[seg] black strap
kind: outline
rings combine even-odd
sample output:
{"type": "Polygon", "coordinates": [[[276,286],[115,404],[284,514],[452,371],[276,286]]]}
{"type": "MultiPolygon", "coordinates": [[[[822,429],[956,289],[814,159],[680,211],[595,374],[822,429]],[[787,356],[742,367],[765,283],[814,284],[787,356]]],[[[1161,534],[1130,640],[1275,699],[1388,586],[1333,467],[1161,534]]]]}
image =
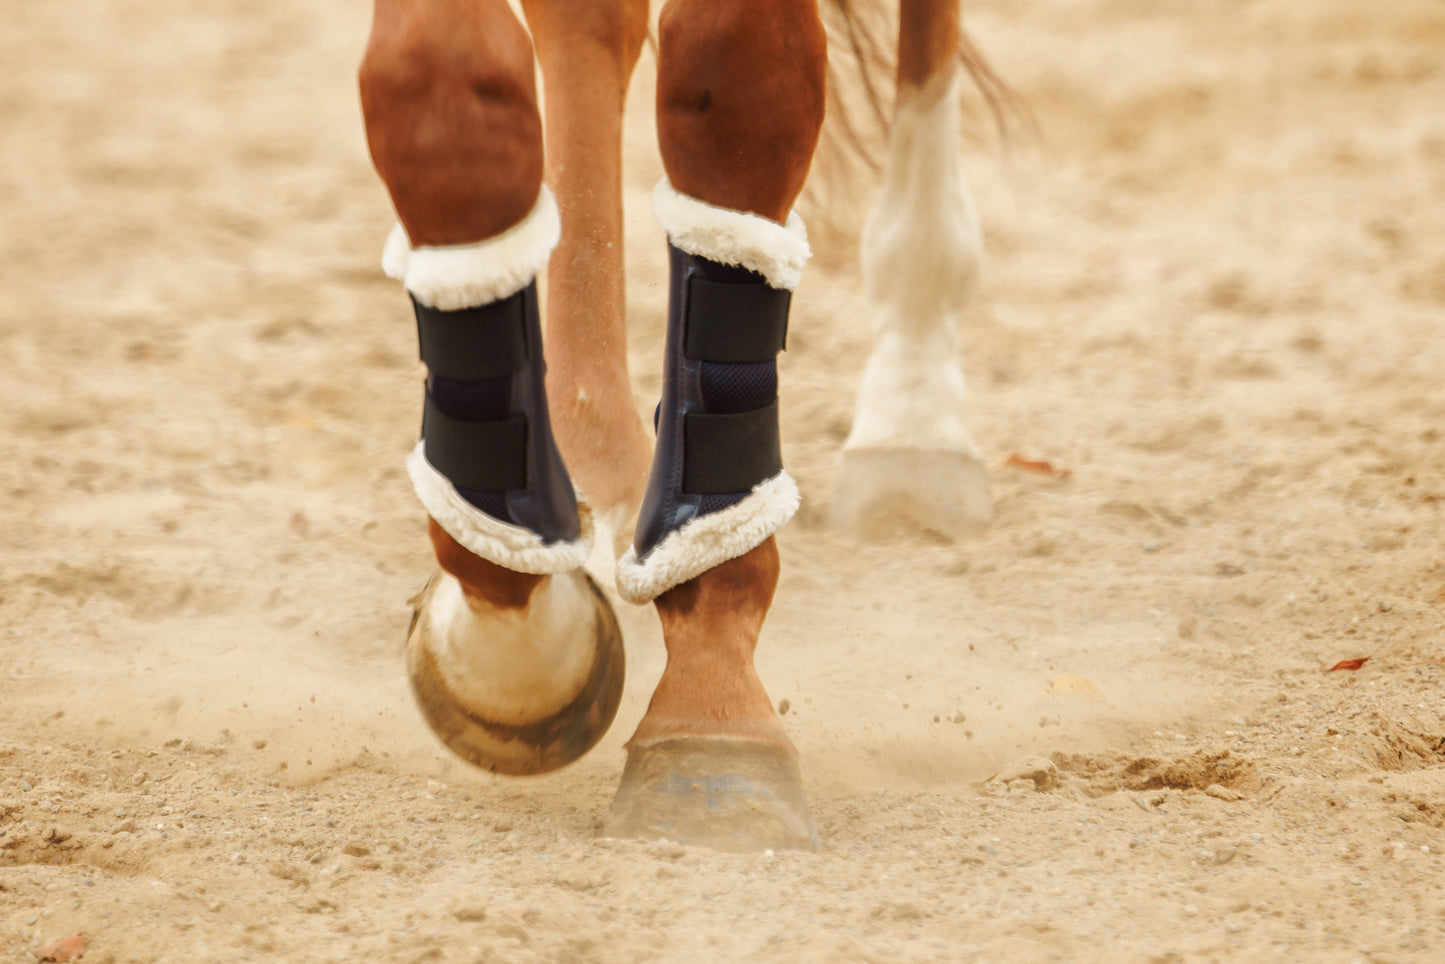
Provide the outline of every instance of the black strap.
{"type": "Polygon", "coordinates": [[[726,363],[759,363],[773,360],[785,346],[791,292],[773,288],[765,284],[726,284],[693,277],[688,282],[687,317],[683,352],[689,359],[726,363]]]}
{"type": "Polygon", "coordinates": [[[444,311],[428,307],[413,299],[417,323],[421,358],[431,374],[454,380],[471,381],[511,376],[523,370],[528,360],[524,314],[525,289],[510,297],[483,306],[453,311],[444,311]]]}
{"type": "Polygon", "coordinates": [[[776,398],[767,407],[736,414],[712,414],[690,413],[685,416],[682,491],[689,494],[723,494],[749,491],[760,482],[777,475],[782,468],[778,420],[778,402],[776,398]]]}
{"type": "Polygon", "coordinates": [[[422,433],[427,461],[458,488],[487,491],[527,488],[526,452],[528,431],[527,416],[519,414],[495,421],[465,421],[448,416],[428,397],[425,402],[422,433]]]}

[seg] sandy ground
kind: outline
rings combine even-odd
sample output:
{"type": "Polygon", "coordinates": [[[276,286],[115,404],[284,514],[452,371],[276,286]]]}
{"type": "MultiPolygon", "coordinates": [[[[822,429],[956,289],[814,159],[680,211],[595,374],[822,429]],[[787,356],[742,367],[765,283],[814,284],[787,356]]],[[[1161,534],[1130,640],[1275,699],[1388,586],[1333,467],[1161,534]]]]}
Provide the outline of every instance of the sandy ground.
{"type": "MultiPolygon", "coordinates": [[[[0,43],[0,830],[0,957],[20,961],[45,940],[83,931],[88,961],[919,961],[1438,960],[1445,951],[1445,701],[1445,514],[1445,7],[1435,0],[1369,5],[1343,0],[983,0],[968,7],[976,37],[1035,110],[1042,137],[1002,153],[980,141],[967,157],[991,252],[984,291],[964,333],[975,432],[989,457],[998,518],[988,530],[952,546],[921,535],[868,545],[828,528],[836,461],[867,348],[868,319],[847,253],[818,257],[800,293],[784,373],[785,451],[808,505],[780,539],[786,572],[759,664],[800,748],[824,852],[740,857],[595,836],[663,654],[650,611],[620,606],[630,648],[628,695],[612,734],[579,765],[542,779],[510,780],[474,773],[439,749],[410,703],[400,656],[409,598],[431,571],[422,518],[400,468],[417,428],[421,376],[403,295],[376,267],[390,212],[365,155],[352,79],[370,12],[356,1],[8,0],[0,43]],[[1072,470],[1050,479],[1003,465],[1013,452],[1072,470]],[[1360,672],[1323,672],[1338,659],[1367,656],[1360,672]],[[1021,781],[988,778],[1031,757],[1021,781]]],[[[644,56],[629,124],[629,249],[637,402],[650,408],[658,383],[664,250],[645,203],[659,171],[650,137],[651,55],[644,56]]]]}

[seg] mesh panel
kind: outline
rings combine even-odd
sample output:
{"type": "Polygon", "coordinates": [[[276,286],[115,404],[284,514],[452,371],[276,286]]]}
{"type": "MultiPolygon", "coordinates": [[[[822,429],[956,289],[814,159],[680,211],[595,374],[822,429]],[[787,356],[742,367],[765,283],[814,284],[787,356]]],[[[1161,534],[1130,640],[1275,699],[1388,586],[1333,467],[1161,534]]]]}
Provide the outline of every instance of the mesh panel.
{"type": "Polygon", "coordinates": [[[470,421],[501,419],[509,414],[512,380],[508,377],[479,381],[459,381],[430,375],[427,385],[428,393],[441,411],[452,418],[470,421]]]}
{"type": "Polygon", "coordinates": [[[733,364],[705,362],[700,366],[700,388],[706,411],[711,414],[731,414],[756,410],[770,404],[777,395],[778,381],[776,363],[770,361],[751,364],[733,364]]]}
{"type": "Polygon", "coordinates": [[[458,493],[469,503],[483,512],[501,521],[509,523],[512,521],[506,508],[505,493],[500,491],[485,491],[462,488],[457,488],[458,493]]]}
{"type": "Polygon", "coordinates": [[[740,502],[751,493],[745,492],[738,493],[716,494],[704,495],[700,497],[699,515],[704,515],[727,508],[740,502]]]}

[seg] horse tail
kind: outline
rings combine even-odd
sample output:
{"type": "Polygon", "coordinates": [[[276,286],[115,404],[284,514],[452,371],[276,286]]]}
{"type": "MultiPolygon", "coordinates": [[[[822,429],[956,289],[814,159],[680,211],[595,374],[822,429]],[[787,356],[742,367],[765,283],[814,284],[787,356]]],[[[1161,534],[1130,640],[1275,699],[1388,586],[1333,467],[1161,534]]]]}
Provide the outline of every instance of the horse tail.
{"type": "MultiPolygon", "coordinates": [[[[820,0],[821,12],[830,37],[830,80],[838,81],[837,88],[846,95],[853,90],[848,106],[856,112],[860,104],[878,122],[887,124],[886,93],[893,85],[898,65],[897,53],[900,30],[899,0],[820,0]]],[[[968,75],[988,112],[998,135],[1006,141],[1015,122],[1031,123],[1025,102],[1001,77],[967,31],[959,15],[955,59],[968,75]]]]}
{"type": "MultiPolygon", "coordinates": [[[[890,129],[898,69],[898,53],[901,28],[900,0],[820,0],[820,12],[828,32],[829,50],[827,117],[805,200],[811,223],[817,222],[821,240],[848,244],[856,232],[859,212],[848,209],[869,193],[864,187],[878,179],[890,129]]],[[[1032,134],[1036,128],[1025,101],[1000,76],[958,18],[955,57],[978,95],[965,100],[965,111],[978,137],[989,127],[1006,150],[1011,144],[1013,133],[1020,129],[1032,134]]]]}

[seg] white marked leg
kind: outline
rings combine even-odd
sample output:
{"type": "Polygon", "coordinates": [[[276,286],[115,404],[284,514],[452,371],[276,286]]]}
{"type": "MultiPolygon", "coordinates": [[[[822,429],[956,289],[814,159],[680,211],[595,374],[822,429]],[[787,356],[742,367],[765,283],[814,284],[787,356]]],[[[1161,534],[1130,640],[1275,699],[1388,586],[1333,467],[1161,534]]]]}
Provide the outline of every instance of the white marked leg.
{"type": "Polygon", "coordinates": [[[957,359],[959,320],[976,287],[981,257],[981,239],[975,209],[960,167],[959,71],[951,68],[922,87],[900,85],[885,187],[866,228],[861,254],[864,282],[874,315],[874,347],[860,384],[852,430],[844,446],[835,512],[838,524],[866,536],[880,536],[900,522],[954,537],[992,518],[987,474],[966,424],[966,383],[957,359]]]}

